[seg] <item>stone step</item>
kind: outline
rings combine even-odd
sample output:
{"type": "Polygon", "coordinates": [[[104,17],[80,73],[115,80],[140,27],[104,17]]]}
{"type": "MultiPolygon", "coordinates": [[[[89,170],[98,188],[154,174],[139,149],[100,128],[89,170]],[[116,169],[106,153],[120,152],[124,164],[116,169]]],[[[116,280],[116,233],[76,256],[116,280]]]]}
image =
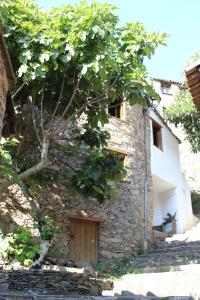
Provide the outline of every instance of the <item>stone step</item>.
{"type": "Polygon", "coordinates": [[[151,295],[147,296],[136,295],[132,293],[123,292],[121,295],[117,296],[96,296],[98,297],[90,296],[78,296],[78,295],[71,297],[64,295],[63,296],[57,295],[47,295],[43,296],[39,295],[34,297],[30,296],[16,295],[1,294],[0,296],[0,300],[160,300],[158,299],[165,300],[193,300],[193,298],[188,296],[184,297],[177,296],[163,298],[152,296],[151,295]]]}
{"type": "Polygon", "coordinates": [[[199,251],[200,253],[200,243],[198,246],[194,245],[190,246],[186,245],[178,246],[179,245],[171,247],[167,246],[162,248],[151,248],[147,251],[148,255],[150,253],[155,253],[168,252],[168,251],[170,252],[175,251],[173,252],[179,251],[177,252],[190,251],[199,251]]]}
{"type": "Polygon", "coordinates": [[[138,267],[142,265],[148,266],[161,264],[162,265],[174,265],[182,263],[183,264],[199,263],[200,259],[200,258],[194,257],[164,257],[162,258],[163,257],[155,259],[149,258],[133,260],[130,263],[131,266],[138,266],[138,267]]]}
{"type": "Polygon", "coordinates": [[[163,256],[167,255],[165,256],[172,255],[195,255],[193,256],[198,255],[196,256],[200,255],[200,250],[191,249],[187,249],[186,248],[182,249],[179,250],[177,248],[176,250],[174,249],[168,249],[161,251],[157,250],[153,250],[149,251],[145,254],[142,255],[144,256],[163,256]]]}
{"type": "Polygon", "coordinates": [[[160,267],[164,267],[168,270],[169,266],[189,265],[194,264],[200,264],[200,253],[186,253],[188,254],[182,253],[176,254],[172,253],[168,254],[164,253],[162,254],[155,254],[139,256],[138,257],[134,257],[130,263],[131,266],[142,270],[143,271],[147,268],[156,268],[160,269],[160,267]]]}
{"type": "Polygon", "coordinates": [[[134,258],[136,259],[132,259],[131,264],[135,263],[146,262],[162,262],[162,260],[166,264],[173,260],[177,261],[186,260],[188,261],[197,260],[195,261],[200,260],[200,256],[184,255],[183,255],[180,254],[175,256],[175,255],[155,256],[139,257],[134,258]]]}
{"type": "Polygon", "coordinates": [[[167,265],[169,266],[164,265],[152,266],[153,267],[147,266],[143,268],[141,268],[139,269],[143,272],[141,273],[155,273],[172,272],[185,271],[187,272],[191,270],[191,269],[194,270],[196,266],[200,271],[200,263],[198,264],[194,264],[190,263],[192,264],[181,265],[183,264],[177,265],[167,265]]]}
{"type": "Polygon", "coordinates": [[[195,253],[195,252],[180,253],[176,252],[177,253],[171,252],[167,252],[165,253],[154,253],[147,255],[136,256],[132,258],[132,261],[137,261],[154,260],[162,260],[166,258],[166,260],[174,259],[185,259],[183,258],[192,259],[200,259],[200,252],[195,253]]]}
{"type": "Polygon", "coordinates": [[[166,248],[170,247],[168,248],[178,247],[187,246],[192,247],[194,246],[199,247],[200,245],[200,241],[173,241],[169,242],[163,241],[159,241],[158,243],[157,241],[157,244],[156,248],[159,249],[166,248]]]}
{"type": "Polygon", "coordinates": [[[5,272],[0,272],[0,291],[7,291],[8,290],[8,286],[7,275],[5,272]]]}
{"type": "MultiPolygon", "coordinates": [[[[170,265],[163,264],[157,263],[159,264],[147,264],[133,265],[133,267],[137,269],[143,273],[153,273],[164,272],[168,272],[172,270],[178,270],[179,268],[179,266],[186,265],[184,264],[188,265],[188,262],[187,261],[183,261],[179,262],[180,263],[174,261],[173,263],[172,261],[170,265]]],[[[190,265],[196,264],[200,264],[200,261],[196,262],[196,261],[191,262],[189,265],[192,264],[190,265]]]]}

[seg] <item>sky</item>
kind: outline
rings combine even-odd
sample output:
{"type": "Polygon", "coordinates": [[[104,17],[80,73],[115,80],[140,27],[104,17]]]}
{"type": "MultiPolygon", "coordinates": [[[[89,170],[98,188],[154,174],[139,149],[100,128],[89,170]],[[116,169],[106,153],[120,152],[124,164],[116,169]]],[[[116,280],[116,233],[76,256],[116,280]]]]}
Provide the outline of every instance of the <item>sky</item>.
{"type": "MultiPolygon", "coordinates": [[[[183,81],[184,68],[187,64],[188,60],[195,51],[200,51],[200,0],[170,0],[166,1],[162,0],[99,0],[99,2],[107,2],[113,4],[119,8],[118,13],[121,24],[132,21],[140,21],[144,24],[146,31],[153,31],[166,32],[169,36],[166,42],[168,46],[159,46],[151,60],[146,61],[145,63],[151,76],[155,78],[177,81],[183,81]]],[[[52,7],[68,3],[72,4],[80,2],[77,0],[36,0],[45,10],[49,10],[52,7]]]]}

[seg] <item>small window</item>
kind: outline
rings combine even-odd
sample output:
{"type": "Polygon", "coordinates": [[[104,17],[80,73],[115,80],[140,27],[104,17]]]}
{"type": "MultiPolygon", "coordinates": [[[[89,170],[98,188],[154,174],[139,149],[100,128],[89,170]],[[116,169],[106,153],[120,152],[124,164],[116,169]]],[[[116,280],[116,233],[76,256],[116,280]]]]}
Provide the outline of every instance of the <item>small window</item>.
{"type": "Polygon", "coordinates": [[[153,120],[152,119],[152,124],[153,140],[153,145],[160,149],[161,150],[163,150],[162,135],[162,129],[160,125],[156,122],[153,120]]]}
{"type": "Polygon", "coordinates": [[[163,115],[166,111],[167,107],[163,106],[162,109],[163,115]]]}
{"type": "Polygon", "coordinates": [[[125,167],[126,161],[126,157],[128,156],[124,153],[117,150],[108,149],[107,147],[107,151],[111,154],[119,159],[122,163],[123,167],[125,167]]]}
{"type": "Polygon", "coordinates": [[[109,114],[114,117],[124,120],[124,103],[121,102],[123,102],[122,99],[118,98],[120,99],[116,99],[113,103],[109,105],[108,110],[109,114]]]}
{"type": "Polygon", "coordinates": [[[161,92],[164,94],[171,94],[171,85],[169,84],[161,84],[161,92]]]}

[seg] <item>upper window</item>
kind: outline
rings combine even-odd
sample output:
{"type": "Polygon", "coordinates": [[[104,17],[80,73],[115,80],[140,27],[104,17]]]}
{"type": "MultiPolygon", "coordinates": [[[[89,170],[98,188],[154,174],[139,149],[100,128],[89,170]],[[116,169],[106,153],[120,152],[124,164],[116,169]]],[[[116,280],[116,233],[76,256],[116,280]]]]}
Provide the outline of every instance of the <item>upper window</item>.
{"type": "Polygon", "coordinates": [[[124,120],[124,102],[123,104],[122,99],[118,98],[120,99],[116,99],[113,103],[109,105],[108,110],[109,114],[114,117],[124,120]]]}
{"type": "Polygon", "coordinates": [[[161,124],[159,124],[153,120],[152,119],[152,124],[153,140],[153,145],[160,149],[161,150],[163,150],[162,135],[162,129],[160,125],[161,124]]]}
{"type": "Polygon", "coordinates": [[[161,82],[161,92],[164,94],[171,94],[171,84],[166,82],[161,82]]]}

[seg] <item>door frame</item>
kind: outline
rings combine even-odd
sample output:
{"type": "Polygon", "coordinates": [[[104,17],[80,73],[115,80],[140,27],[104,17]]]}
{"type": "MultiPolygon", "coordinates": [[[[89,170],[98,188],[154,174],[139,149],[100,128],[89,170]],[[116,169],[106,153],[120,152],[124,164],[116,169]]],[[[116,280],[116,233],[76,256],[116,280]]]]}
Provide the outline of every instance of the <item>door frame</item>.
{"type": "MultiPolygon", "coordinates": [[[[77,221],[77,222],[79,221],[83,223],[92,223],[97,225],[97,238],[96,243],[97,241],[96,255],[96,259],[98,262],[98,257],[99,241],[99,232],[100,224],[104,222],[104,220],[100,218],[91,217],[87,217],[76,215],[67,215],[68,219],[69,219],[71,225],[71,223],[71,221],[77,221]]],[[[69,244],[68,251],[70,251],[70,245],[71,241],[70,239],[69,244]]],[[[68,255],[70,255],[70,252],[68,252],[68,255]]],[[[70,224],[69,229],[70,227],[71,226],[70,224]]]]}

